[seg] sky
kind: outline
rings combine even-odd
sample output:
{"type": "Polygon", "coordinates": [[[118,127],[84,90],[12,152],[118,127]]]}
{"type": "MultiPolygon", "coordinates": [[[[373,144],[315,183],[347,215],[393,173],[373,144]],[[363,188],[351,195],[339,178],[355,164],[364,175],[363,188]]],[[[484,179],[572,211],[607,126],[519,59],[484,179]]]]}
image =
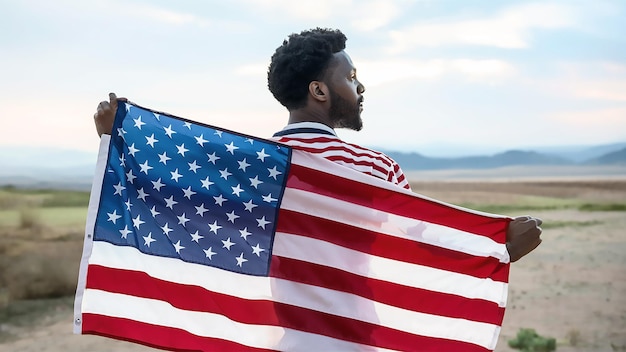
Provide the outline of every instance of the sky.
{"type": "Polygon", "coordinates": [[[281,0],[180,1],[96,0],[0,0],[0,147],[37,148],[59,148],[95,152],[99,145],[92,118],[98,103],[112,91],[143,106],[219,127],[266,138],[286,125],[288,114],[267,89],[266,72],[271,55],[289,34],[314,27],[340,28],[348,38],[346,52],[352,57],[360,81],[366,86],[362,132],[338,130],[344,140],[383,150],[415,151],[434,156],[483,150],[501,150],[539,147],[606,144],[626,141],[626,0],[512,1],[464,0],[331,0],[305,1],[281,0]]]}

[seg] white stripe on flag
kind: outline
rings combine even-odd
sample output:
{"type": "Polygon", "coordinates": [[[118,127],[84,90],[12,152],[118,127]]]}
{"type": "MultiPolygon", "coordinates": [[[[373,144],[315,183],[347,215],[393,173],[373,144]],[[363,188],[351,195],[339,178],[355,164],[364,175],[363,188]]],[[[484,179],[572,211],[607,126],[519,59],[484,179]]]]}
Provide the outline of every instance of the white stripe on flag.
{"type": "Polygon", "coordinates": [[[166,302],[157,300],[107,292],[99,290],[86,289],[83,307],[83,312],[128,319],[150,324],[181,329],[189,332],[197,336],[215,338],[232,341],[251,347],[281,350],[298,351],[310,351],[312,346],[318,351],[390,351],[390,350],[349,342],[325,336],[280,327],[264,325],[243,324],[229,319],[223,315],[205,312],[189,311],[176,308],[166,302]]]}

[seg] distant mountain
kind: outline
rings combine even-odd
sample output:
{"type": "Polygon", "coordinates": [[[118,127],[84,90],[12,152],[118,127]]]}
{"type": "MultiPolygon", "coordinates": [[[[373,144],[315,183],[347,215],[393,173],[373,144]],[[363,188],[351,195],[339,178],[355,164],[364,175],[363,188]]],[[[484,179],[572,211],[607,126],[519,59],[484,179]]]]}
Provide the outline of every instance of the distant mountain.
{"type": "MultiPolygon", "coordinates": [[[[518,150],[533,151],[542,154],[550,155],[570,160],[577,163],[596,158],[608,153],[626,148],[626,142],[618,142],[598,145],[573,145],[547,146],[521,146],[513,149],[518,150]]],[[[514,148],[504,149],[492,146],[470,145],[460,145],[452,143],[421,144],[412,151],[401,151],[405,153],[416,153],[433,158],[459,158],[464,157],[493,155],[497,153],[503,153],[514,148]]],[[[393,152],[398,150],[387,149],[380,146],[368,146],[375,150],[388,151],[393,152]]]]}
{"type": "Polygon", "coordinates": [[[561,146],[549,147],[527,148],[539,153],[552,155],[568,159],[575,162],[582,163],[592,159],[598,158],[606,154],[626,148],[626,143],[613,143],[608,144],[589,146],[561,146]]]}
{"type": "Polygon", "coordinates": [[[604,164],[615,164],[626,165],[626,147],[623,149],[605,154],[603,155],[586,161],[585,164],[593,165],[604,164]]]}
{"type": "Polygon", "coordinates": [[[404,170],[466,169],[482,169],[520,165],[597,165],[626,164],[624,155],[626,148],[626,143],[614,143],[603,145],[582,147],[584,146],[538,148],[534,150],[511,150],[487,156],[483,155],[459,157],[429,157],[419,153],[408,153],[393,151],[383,151],[398,162],[404,170]]]}
{"type": "Polygon", "coordinates": [[[12,185],[17,187],[89,190],[92,180],[98,153],[74,150],[53,148],[3,147],[0,150],[0,185],[12,185]]]}
{"type": "Polygon", "coordinates": [[[95,166],[97,155],[96,151],[90,152],[78,150],[55,148],[39,148],[15,146],[2,146],[0,149],[0,174],[3,169],[12,168],[55,168],[59,169],[63,168],[90,165],[95,166]]]}
{"type": "Polygon", "coordinates": [[[48,166],[34,167],[4,167],[5,165],[0,164],[0,186],[7,185],[23,188],[54,189],[89,190],[92,182],[95,166],[91,164],[87,164],[69,167],[52,167],[48,166]]]}
{"type": "Polygon", "coordinates": [[[475,156],[455,158],[430,158],[417,153],[385,152],[388,155],[401,165],[404,170],[421,170],[444,169],[481,169],[508,166],[517,165],[569,165],[575,163],[564,158],[539,153],[532,151],[522,151],[514,150],[489,156],[475,156]]]}

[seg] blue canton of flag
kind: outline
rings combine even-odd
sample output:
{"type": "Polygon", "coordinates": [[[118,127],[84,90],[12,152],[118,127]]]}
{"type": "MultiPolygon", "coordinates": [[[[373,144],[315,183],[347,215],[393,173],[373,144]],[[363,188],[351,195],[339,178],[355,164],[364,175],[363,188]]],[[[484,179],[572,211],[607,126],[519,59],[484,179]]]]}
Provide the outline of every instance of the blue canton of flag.
{"type": "Polygon", "coordinates": [[[118,245],[132,246],[146,254],[180,259],[187,262],[208,265],[235,272],[253,275],[267,275],[279,205],[289,164],[290,148],[266,141],[253,139],[241,135],[154,112],[129,103],[120,102],[113,129],[109,153],[109,159],[101,192],[112,196],[102,197],[95,225],[94,240],[106,241],[118,245]]]}

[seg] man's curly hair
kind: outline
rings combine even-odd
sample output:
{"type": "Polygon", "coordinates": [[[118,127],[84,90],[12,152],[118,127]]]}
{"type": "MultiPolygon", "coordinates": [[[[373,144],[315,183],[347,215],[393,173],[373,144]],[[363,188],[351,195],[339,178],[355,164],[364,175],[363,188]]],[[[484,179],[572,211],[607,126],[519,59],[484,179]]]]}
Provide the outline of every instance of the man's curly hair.
{"type": "Polygon", "coordinates": [[[291,34],[275,52],[272,56],[268,71],[268,88],[277,100],[289,110],[297,109],[305,106],[307,98],[309,83],[314,80],[321,80],[334,54],[345,49],[346,36],[339,30],[323,28],[317,28],[291,34]]]}

